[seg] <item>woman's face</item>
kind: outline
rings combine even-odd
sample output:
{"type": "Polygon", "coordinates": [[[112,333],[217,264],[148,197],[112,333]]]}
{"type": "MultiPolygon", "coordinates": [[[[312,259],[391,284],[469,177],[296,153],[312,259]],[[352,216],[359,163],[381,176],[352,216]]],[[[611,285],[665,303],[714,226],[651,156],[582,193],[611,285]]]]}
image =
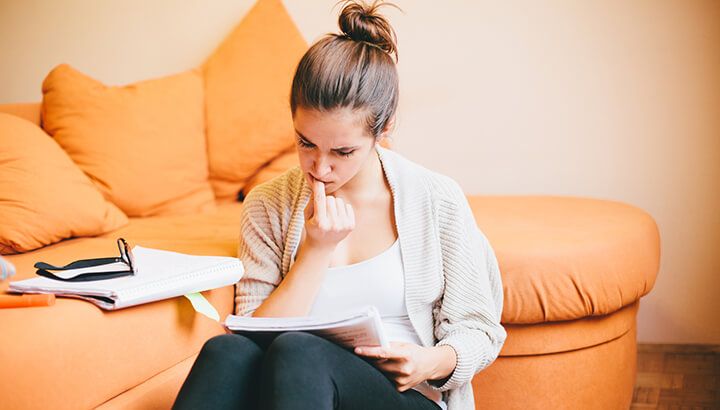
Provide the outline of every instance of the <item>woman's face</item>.
{"type": "Polygon", "coordinates": [[[362,122],[362,116],[347,109],[341,109],[325,112],[297,107],[293,121],[295,129],[295,135],[298,148],[300,166],[308,182],[312,186],[309,176],[325,183],[325,189],[328,194],[336,191],[357,175],[367,162],[374,150],[375,139],[369,134],[362,122]]]}

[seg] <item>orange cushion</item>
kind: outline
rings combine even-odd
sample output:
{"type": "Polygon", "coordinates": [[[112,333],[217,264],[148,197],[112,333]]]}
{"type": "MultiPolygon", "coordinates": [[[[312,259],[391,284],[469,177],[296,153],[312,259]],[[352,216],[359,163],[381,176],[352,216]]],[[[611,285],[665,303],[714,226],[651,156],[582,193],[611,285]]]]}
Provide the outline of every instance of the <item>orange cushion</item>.
{"type": "Polygon", "coordinates": [[[294,134],[289,103],[289,96],[293,75],[298,62],[307,49],[307,44],[291,19],[280,0],[259,0],[240,23],[203,65],[206,89],[208,151],[211,182],[217,199],[234,200],[248,180],[259,168],[294,144],[294,134]]]}
{"type": "Polygon", "coordinates": [[[42,116],[43,126],[92,180],[106,197],[121,208],[129,216],[146,216],[164,214],[182,214],[208,211],[214,208],[214,198],[208,180],[206,145],[204,133],[203,83],[198,71],[193,71],[119,87],[108,87],[66,65],[60,65],[51,71],[43,83],[43,94],[42,116]]]}
{"type": "Polygon", "coordinates": [[[56,143],[36,125],[24,119],[0,112],[0,191],[0,254],[9,254],[29,251],[74,236],[92,236],[116,229],[128,223],[128,219],[116,206],[106,201],[88,178],[56,143]]]}
{"type": "Polygon", "coordinates": [[[620,202],[585,198],[554,196],[469,196],[468,199],[478,225],[486,235],[496,254],[502,275],[505,298],[502,323],[525,324],[570,320],[609,314],[635,302],[653,288],[659,268],[660,248],[658,228],[653,218],[642,209],[620,202]]]}

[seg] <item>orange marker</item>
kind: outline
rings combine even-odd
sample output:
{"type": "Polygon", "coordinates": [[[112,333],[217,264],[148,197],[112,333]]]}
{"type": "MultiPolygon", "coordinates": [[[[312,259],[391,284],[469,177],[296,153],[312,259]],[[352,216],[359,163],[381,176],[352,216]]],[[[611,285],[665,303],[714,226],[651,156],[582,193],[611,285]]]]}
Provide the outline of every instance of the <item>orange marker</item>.
{"type": "Polygon", "coordinates": [[[0,308],[13,308],[26,307],[47,306],[54,305],[55,301],[55,294],[23,294],[21,295],[0,295],[0,308]]]}

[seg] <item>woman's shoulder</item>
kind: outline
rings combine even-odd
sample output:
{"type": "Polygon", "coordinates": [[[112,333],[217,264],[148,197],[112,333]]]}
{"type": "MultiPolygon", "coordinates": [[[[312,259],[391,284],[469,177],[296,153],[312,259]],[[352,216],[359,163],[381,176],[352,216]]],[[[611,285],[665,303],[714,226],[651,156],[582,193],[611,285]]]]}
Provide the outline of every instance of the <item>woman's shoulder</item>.
{"type": "Polygon", "coordinates": [[[265,209],[272,208],[276,210],[289,207],[293,203],[295,198],[300,194],[303,188],[304,180],[302,172],[299,165],[289,169],[283,173],[269,180],[259,184],[252,189],[243,200],[243,204],[244,208],[254,209],[261,207],[265,209]]]}
{"type": "Polygon", "coordinates": [[[430,169],[423,165],[412,160],[397,152],[382,147],[381,151],[386,160],[391,161],[393,169],[397,172],[400,184],[419,184],[425,187],[428,193],[432,196],[440,199],[450,197],[455,201],[464,196],[462,189],[458,182],[453,178],[440,172],[430,169]]]}

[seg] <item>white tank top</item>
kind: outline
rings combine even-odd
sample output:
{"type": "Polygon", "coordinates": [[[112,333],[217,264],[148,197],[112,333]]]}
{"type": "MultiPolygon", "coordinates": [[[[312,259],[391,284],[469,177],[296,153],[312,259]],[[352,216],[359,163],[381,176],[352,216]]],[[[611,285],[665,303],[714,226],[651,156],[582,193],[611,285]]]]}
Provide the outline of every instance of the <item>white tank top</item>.
{"type": "MultiPolygon", "coordinates": [[[[319,315],[356,308],[367,305],[374,305],[379,311],[389,341],[399,341],[423,345],[409,319],[405,301],[404,272],[399,242],[398,238],[390,248],[371,258],[354,264],[329,268],[312,307],[310,315],[319,315]]],[[[447,408],[440,392],[431,389],[426,381],[413,388],[435,402],[444,410],[447,408]]]]}

